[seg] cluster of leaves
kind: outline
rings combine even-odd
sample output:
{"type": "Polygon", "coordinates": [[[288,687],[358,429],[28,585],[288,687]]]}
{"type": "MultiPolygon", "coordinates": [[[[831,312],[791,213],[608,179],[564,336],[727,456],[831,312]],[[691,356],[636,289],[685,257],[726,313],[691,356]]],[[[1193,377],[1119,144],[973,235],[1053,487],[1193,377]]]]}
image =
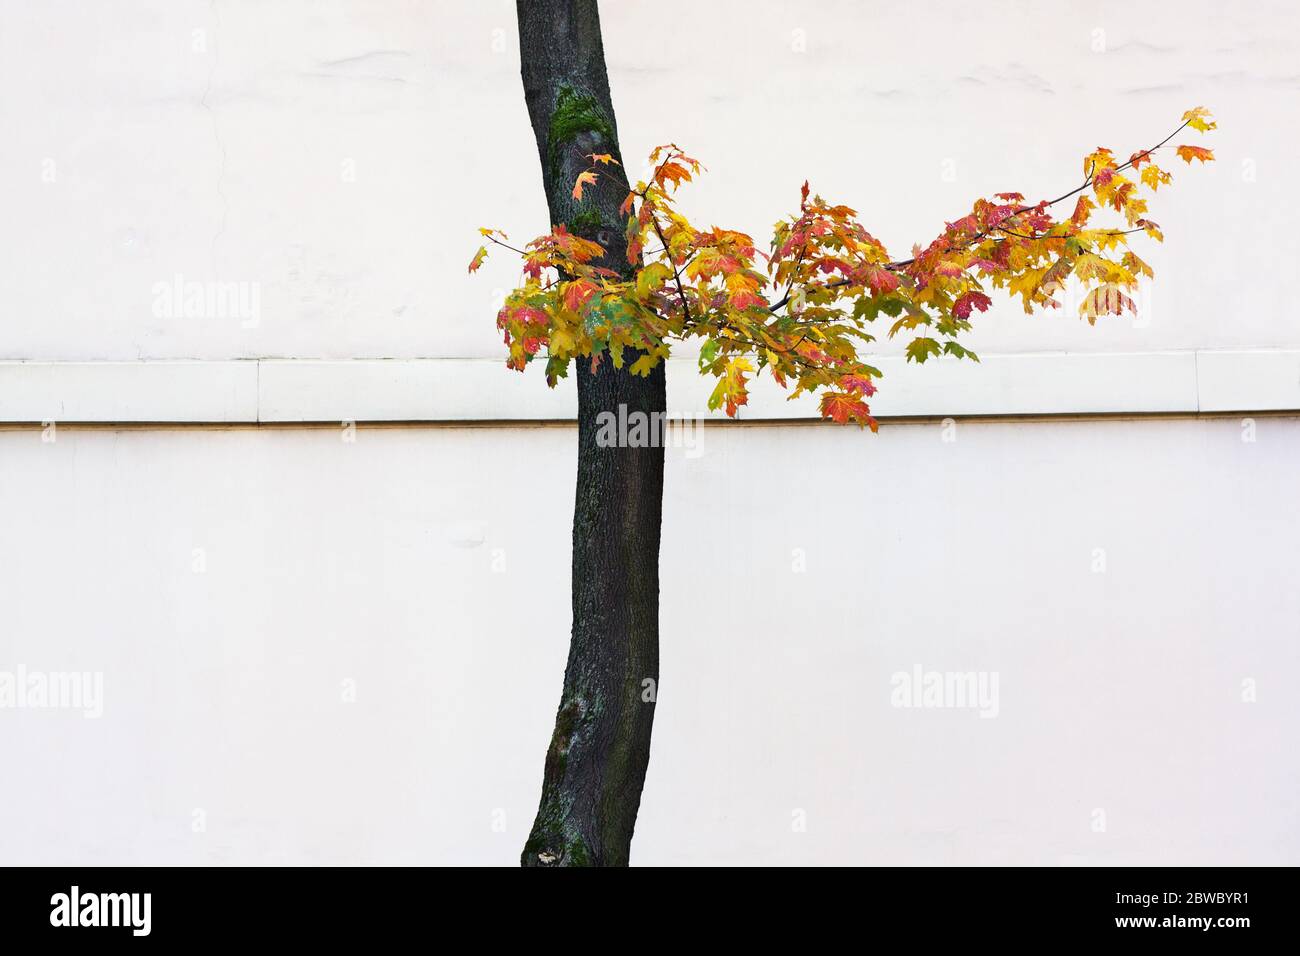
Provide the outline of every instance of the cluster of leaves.
{"type": "MultiPolygon", "coordinates": [[[[1079,313],[1092,324],[1102,315],[1136,311],[1130,294],[1151,268],[1128,248],[1128,236],[1138,232],[1162,241],[1161,230],[1148,216],[1146,196],[1171,182],[1171,174],[1156,164],[1154,156],[1185,128],[1205,132],[1216,127],[1203,107],[1184,113],[1182,125],[1157,145],[1122,160],[1103,147],[1084,158],[1084,184],[1060,196],[1028,205],[1018,192],[977,200],[968,214],[951,223],[927,246],[898,261],[864,228],[853,209],[826,201],[803,185],[798,213],[777,222],[768,252],[757,252],[750,235],[716,227],[698,230],[675,207],[676,190],[701,172],[701,164],[673,144],[656,148],[650,156],[653,175],[632,188],[622,206],[631,276],[598,264],[606,250],[560,226],[517,249],[498,230],[480,230],[488,240],[523,257],[523,283],[509,294],[497,320],[509,350],[508,367],[521,370],[544,353],[548,382],[553,386],[575,358],[623,366],[628,350],[634,350],[630,371],[643,376],[669,355],[672,342],[701,338],[699,368],[718,379],[709,404],[733,416],[747,403],[749,381],[765,369],[794,396],[820,390],[823,417],[877,428],[866,402],[882,374],[859,356],[876,338],[870,330],[882,315],[891,320],[888,336],[907,335],[906,359],[920,363],[939,355],[979,359],[958,341],[975,314],[991,307],[990,288],[1021,297],[1025,311],[1060,307],[1058,296],[1072,276],[1085,290],[1079,313]],[[1092,220],[1101,210],[1123,218],[1117,225],[1097,226],[1092,220]],[[1075,198],[1069,218],[1054,219],[1052,207],[1075,198]]],[[[616,162],[610,155],[596,154],[574,185],[573,197],[581,202],[584,187],[598,181],[598,167],[616,162]]],[[[1208,149],[1180,144],[1175,155],[1189,163],[1213,159],[1208,149]]],[[[474,272],[488,254],[484,245],[469,266],[474,272]]]]}

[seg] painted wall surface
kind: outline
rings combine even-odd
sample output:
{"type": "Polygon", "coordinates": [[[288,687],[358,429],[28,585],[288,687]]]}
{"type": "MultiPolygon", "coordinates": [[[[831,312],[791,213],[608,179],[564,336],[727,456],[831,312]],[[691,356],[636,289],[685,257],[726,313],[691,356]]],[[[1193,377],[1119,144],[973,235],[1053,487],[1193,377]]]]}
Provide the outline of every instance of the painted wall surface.
{"type": "MultiPolygon", "coordinates": [[[[503,256],[466,276],[481,225],[526,238],[547,227],[509,2],[1,1],[0,362],[1,420],[60,425],[0,429],[0,820],[0,863],[513,863],[532,818],[565,661],[575,437],[570,426],[525,426],[519,417],[565,417],[572,401],[506,371],[492,316],[517,271],[503,256]],[[504,419],[505,427],[75,428],[78,422],[392,419],[504,419]],[[85,673],[83,706],[47,707],[14,689],[25,679],[85,673]],[[236,284],[238,307],[177,315],[175,283],[236,284]],[[338,365],[229,359],[336,359],[338,365]],[[469,361],[349,363],[355,358],[469,361]]],[[[652,145],[675,139],[711,171],[681,198],[696,220],[765,233],[797,204],[800,183],[859,208],[871,231],[901,255],[994,191],[1056,196],[1082,181],[1081,157],[1101,143],[1128,152],[1160,140],[1193,105],[1215,110],[1217,164],[1186,169],[1151,208],[1168,242],[1139,246],[1158,274],[1138,299],[1140,318],[1090,327],[1070,314],[1029,317],[1000,300],[968,342],[991,360],[923,382],[917,368],[886,378],[877,411],[903,415],[1286,411],[1283,417],[886,425],[879,436],[798,424],[694,430],[669,454],[662,563],[663,666],[652,760],[633,855],[635,863],[1298,864],[1300,593],[1295,584],[1300,323],[1294,305],[1299,7],[1288,2],[908,3],[605,0],[602,23],[623,148],[634,175],[652,145]],[[971,701],[921,693],[930,676],[971,675],[985,695],[970,706],[897,706],[971,701]]],[[[670,385],[676,410],[696,412],[700,386],[686,372],[670,385]]]]}
{"type": "MultiPolygon", "coordinates": [[[[662,570],[662,672],[651,766],[633,856],[636,863],[1296,864],[1300,859],[1296,796],[1300,603],[1293,558],[1300,513],[1288,506],[1300,461],[1300,418],[1259,418],[1251,431],[1235,419],[888,426],[874,439],[830,427],[707,428],[668,454],[662,570]],[[901,707],[899,675],[919,670],[995,676],[997,694],[964,708],[901,707]]],[[[73,709],[0,708],[1,812],[0,859],[8,863],[513,863],[532,818],[567,649],[569,531],[575,435],[569,427],[359,429],[348,442],[340,429],[78,430],[0,432],[2,671],[102,673],[101,717],[73,709]]]]}
{"type": "MultiPolygon", "coordinates": [[[[0,112],[7,118],[0,187],[7,225],[0,238],[0,359],[479,357],[502,355],[492,316],[518,270],[498,256],[471,280],[464,270],[485,224],[525,239],[547,229],[536,152],[522,100],[513,2],[362,2],[143,0],[112,4],[0,2],[0,112]],[[181,281],[242,283],[257,311],[169,318],[165,288],[181,281]]],[[[970,346],[984,352],[1299,347],[1300,329],[1288,281],[1300,253],[1290,176],[1297,148],[1296,4],[1284,2],[1023,3],[709,2],[612,0],[602,5],[605,42],[624,152],[635,173],[650,146],[673,139],[706,161],[711,173],[682,197],[692,216],[767,237],[773,221],[795,209],[801,182],[860,209],[870,230],[901,256],[968,210],[974,197],[1014,188],[1032,197],[1055,196],[1082,181],[1081,157],[1101,143],[1127,153],[1159,141],[1190,106],[1210,106],[1222,128],[1208,139],[1220,160],[1206,169],[1179,167],[1174,189],[1151,207],[1169,241],[1140,245],[1159,277],[1139,301],[1141,319],[1090,328],[1072,315],[1028,318],[1006,301],[981,319],[970,346]]]]}

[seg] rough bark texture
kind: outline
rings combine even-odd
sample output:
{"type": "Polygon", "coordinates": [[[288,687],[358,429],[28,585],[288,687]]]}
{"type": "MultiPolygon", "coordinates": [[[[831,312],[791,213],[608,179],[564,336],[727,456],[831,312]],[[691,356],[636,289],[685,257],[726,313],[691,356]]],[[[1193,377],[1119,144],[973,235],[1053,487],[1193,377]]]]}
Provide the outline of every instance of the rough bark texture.
{"type": "MultiPolygon", "coordinates": [[[[648,761],[658,675],[658,573],[663,473],[663,442],[651,447],[600,447],[596,441],[601,412],[654,415],[666,410],[664,365],[644,379],[615,368],[606,356],[594,371],[583,361],[575,362],[578,392],[578,465],[572,552],[572,633],[563,691],[545,764],[540,808],[520,860],[524,866],[626,865],[648,761]]],[[[580,204],[570,194],[578,174],[591,165],[588,154],[609,153],[621,162],[595,0],[517,0],[524,91],[537,145],[551,221],[599,243],[607,249],[605,265],[629,274],[622,218],[617,211],[629,188],[621,166],[601,166],[599,183],[588,187],[580,204]]]]}

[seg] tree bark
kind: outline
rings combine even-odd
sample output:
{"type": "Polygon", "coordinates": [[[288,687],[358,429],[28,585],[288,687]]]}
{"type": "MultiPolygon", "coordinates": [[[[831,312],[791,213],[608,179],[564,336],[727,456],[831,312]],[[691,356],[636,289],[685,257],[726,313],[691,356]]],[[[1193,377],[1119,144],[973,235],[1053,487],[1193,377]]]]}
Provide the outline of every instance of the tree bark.
{"type": "MultiPolygon", "coordinates": [[[[603,414],[645,415],[647,423],[661,422],[666,409],[665,368],[661,362],[648,377],[634,377],[626,370],[635,357],[630,351],[623,369],[615,369],[607,355],[594,368],[584,360],[575,361],[578,392],[578,462],[572,549],[572,632],[566,672],[552,740],[546,756],[540,807],[520,859],[523,866],[626,866],[648,761],[658,676],[658,573],[664,456],[662,440],[645,447],[602,447],[596,438],[603,414]]],[[[592,165],[590,154],[609,153],[622,164],[595,0],[517,0],[523,86],[537,145],[551,221],[606,247],[604,265],[629,276],[623,218],[617,211],[629,188],[622,166],[600,166],[598,183],[586,187],[581,204],[571,197],[577,176],[592,165]]],[[[647,434],[662,434],[653,424],[647,434]]]]}

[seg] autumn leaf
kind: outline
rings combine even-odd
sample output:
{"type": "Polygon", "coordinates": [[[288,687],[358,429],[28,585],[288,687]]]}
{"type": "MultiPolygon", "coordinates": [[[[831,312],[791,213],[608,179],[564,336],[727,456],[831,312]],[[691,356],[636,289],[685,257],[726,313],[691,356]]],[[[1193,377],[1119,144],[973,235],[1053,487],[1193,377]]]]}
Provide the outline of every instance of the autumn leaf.
{"type": "Polygon", "coordinates": [[[659,364],[660,358],[658,354],[652,352],[644,354],[635,361],[630,367],[631,374],[644,377],[649,375],[652,369],[659,364]]]}
{"type": "Polygon", "coordinates": [[[1142,275],[1150,278],[1154,277],[1154,272],[1148,264],[1131,251],[1125,253],[1121,261],[1124,267],[1135,275],[1142,275]]]}
{"type": "Polygon", "coordinates": [[[488,253],[485,246],[479,248],[469,264],[468,272],[473,273],[478,269],[486,258],[488,253]]]}
{"type": "Polygon", "coordinates": [[[1087,194],[1081,194],[1076,202],[1075,209],[1071,217],[1071,221],[1078,227],[1086,225],[1090,217],[1091,212],[1097,208],[1095,204],[1087,194]]]}
{"type": "Polygon", "coordinates": [[[1203,163],[1213,160],[1213,154],[1211,150],[1201,147],[1186,145],[1179,145],[1176,150],[1178,157],[1184,160],[1189,164],[1195,159],[1203,163]]]}
{"type": "Polygon", "coordinates": [[[1172,175],[1153,164],[1143,169],[1141,173],[1141,182],[1153,191],[1156,191],[1160,185],[1167,185],[1172,179],[1172,175]]]}
{"type": "Polygon", "coordinates": [[[690,181],[691,175],[689,171],[679,163],[671,161],[666,161],[658,167],[655,178],[660,186],[671,184],[674,189],[684,181],[690,181]]]}
{"type": "Polygon", "coordinates": [[[668,278],[673,275],[673,270],[667,265],[661,262],[654,262],[639,271],[636,278],[635,287],[638,296],[643,299],[647,298],[654,292],[662,288],[668,278]]]}
{"type": "Polygon", "coordinates": [[[747,404],[748,395],[745,374],[754,372],[752,364],[746,358],[734,358],[727,364],[708,402],[708,408],[713,409],[723,406],[728,417],[735,417],[739,407],[747,404]]]}
{"type": "Polygon", "coordinates": [[[856,373],[849,373],[841,376],[838,381],[839,386],[850,392],[857,393],[870,397],[877,391],[871,377],[856,373]]]}
{"type": "Polygon", "coordinates": [[[942,352],[939,343],[932,338],[924,337],[918,337],[908,344],[906,348],[907,359],[922,364],[932,355],[937,356],[942,352]]]}
{"type": "Polygon", "coordinates": [[[576,314],[597,290],[596,286],[587,280],[577,280],[563,284],[562,302],[565,309],[576,314]]]}
{"type": "Polygon", "coordinates": [[[955,300],[953,307],[953,314],[957,317],[963,319],[968,318],[973,308],[981,312],[987,311],[992,304],[992,300],[986,295],[980,292],[974,291],[964,294],[955,300]]]}
{"type": "MultiPolygon", "coordinates": [[[[890,320],[889,336],[907,330],[906,360],[921,365],[933,357],[979,360],[960,340],[1001,293],[1020,298],[1026,313],[1062,307],[1058,294],[1072,277],[1084,285],[1080,314],[1093,324],[1098,316],[1134,313],[1133,290],[1154,271],[1129,244],[1164,239],[1147,207],[1173,178],[1155,163],[1155,147],[1119,153],[1100,147],[1084,158],[1085,184],[1055,200],[1031,201],[1013,190],[974,200],[926,243],[917,243],[900,259],[866,230],[854,209],[812,193],[807,180],[800,188],[800,204],[776,224],[763,253],[744,232],[714,226],[699,229],[676,207],[676,191],[703,168],[671,143],[651,152],[652,175],[628,192],[620,208],[628,271],[610,269],[603,246],[558,226],[521,248],[523,276],[497,316],[511,368],[521,370],[545,349],[547,382],[553,386],[576,358],[646,376],[681,342],[699,343],[699,370],[718,379],[708,404],[734,417],[747,402],[750,379],[765,372],[792,395],[819,393],[823,418],[877,427],[864,401],[874,393],[879,372],[862,361],[875,339],[871,324],[884,315],[890,320]]],[[[597,168],[619,163],[610,153],[592,153],[572,189],[577,202],[598,179],[597,168]]],[[[1199,107],[1184,114],[1182,127],[1203,132],[1215,128],[1207,110],[1199,107]]],[[[1187,163],[1214,159],[1208,148],[1175,145],[1176,155],[1187,163]]],[[[481,235],[504,247],[505,234],[483,228],[481,235]]],[[[482,246],[469,266],[475,272],[487,255],[482,246]]]]}
{"type": "Polygon", "coordinates": [[[577,179],[572,193],[573,199],[581,201],[583,197],[583,186],[596,183],[598,176],[594,171],[588,170],[581,173],[577,179]]]}
{"type": "Polygon", "coordinates": [[[1217,128],[1217,124],[1209,119],[1211,115],[1208,109],[1204,107],[1198,107],[1183,113],[1183,118],[1191,128],[1204,132],[1217,128]]]}
{"type": "Polygon", "coordinates": [[[1106,314],[1121,315],[1126,308],[1130,313],[1136,314],[1136,308],[1132,300],[1119,285],[1108,283],[1091,290],[1080,305],[1080,315],[1088,319],[1089,324],[1095,324],[1096,318],[1106,314]]]}
{"type": "Polygon", "coordinates": [[[820,410],[823,418],[831,420],[838,424],[845,424],[851,421],[863,426],[870,425],[875,432],[874,421],[871,417],[869,408],[862,400],[860,396],[852,393],[834,392],[827,392],[822,395],[820,402],[820,410]]]}

